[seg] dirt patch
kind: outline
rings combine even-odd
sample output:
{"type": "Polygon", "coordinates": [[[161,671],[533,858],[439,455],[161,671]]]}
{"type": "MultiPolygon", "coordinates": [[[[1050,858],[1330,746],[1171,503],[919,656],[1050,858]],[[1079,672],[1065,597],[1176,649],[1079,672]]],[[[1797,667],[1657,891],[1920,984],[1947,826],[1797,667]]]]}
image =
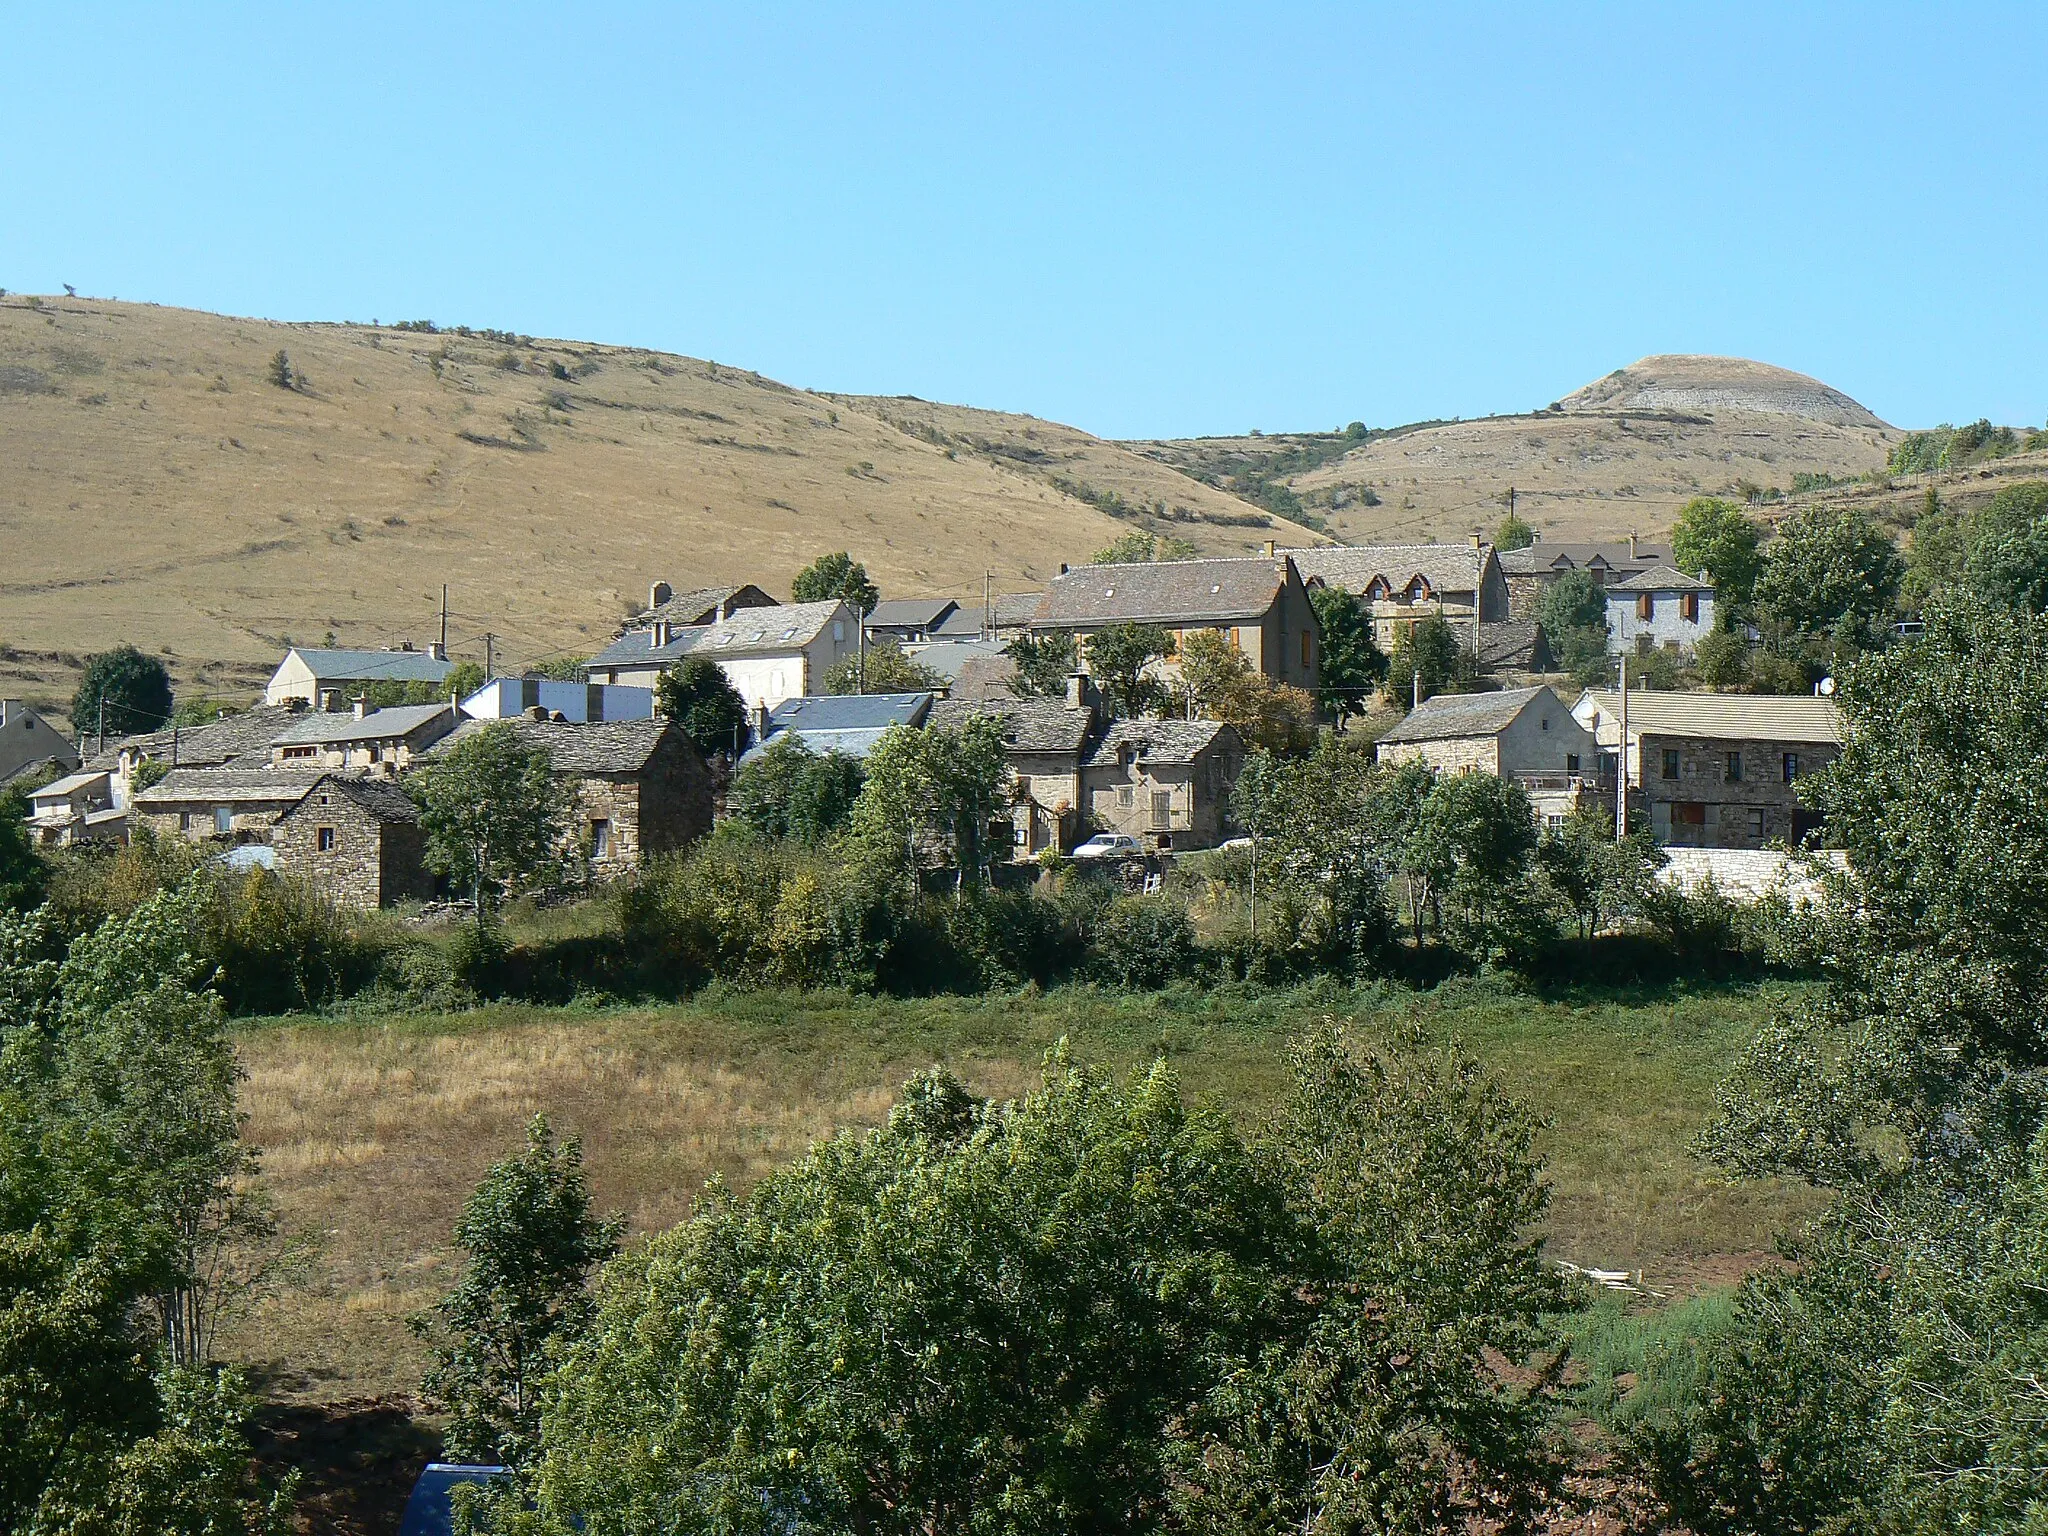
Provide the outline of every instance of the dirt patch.
{"type": "Polygon", "coordinates": [[[421,1470],[440,1450],[440,1434],[417,1417],[416,1404],[410,1399],[386,1396],[324,1405],[298,1404],[268,1406],[259,1416],[252,1435],[257,1462],[266,1478],[274,1481],[295,1470],[300,1474],[299,1527],[304,1536],[396,1536],[407,1498],[421,1470]]]}

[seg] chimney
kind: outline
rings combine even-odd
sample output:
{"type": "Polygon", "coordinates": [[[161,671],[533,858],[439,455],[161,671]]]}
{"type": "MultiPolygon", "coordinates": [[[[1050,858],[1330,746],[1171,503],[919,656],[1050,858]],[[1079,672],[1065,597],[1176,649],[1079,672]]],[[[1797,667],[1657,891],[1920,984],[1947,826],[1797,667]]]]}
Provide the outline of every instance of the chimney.
{"type": "Polygon", "coordinates": [[[1631,558],[1638,558],[1638,534],[1632,530],[1628,536],[1629,549],[1631,558]]]}
{"type": "Polygon", "coordinates": [[[1078,671],[1068,675],[1066,699],[1068,708],[1077,711],[1085,709],[1093,710],[1095,702],[1095,691],[1091,680],[1087,674],[1078,671]]]}
{"type": "Polygon", "coordinates": [[[333,689],[324,689],[319,691],[318,707],[321,712],[338,712],[341,707],[341,695],[339,690],[333,689]]]}
{"type": "Polygon", "coordinates": [[[23,702],[19,699],[0,699],[0,726],[4,726],[23,712],[23,702]]]}
{"type": "Polygon", "coordinates": [[[657,581],[652,584],[649,591],[648,606],[650,610],[657,609],[671,600],[673,596],[673,590],[670,584],[664,581],[657,581]]]}
{"type": "Polygon", "coordinates": [[[650,630],[651,647],[656,650],[666,647],[672,639],[670,621],[664,618],[655,620],[650,630]]]}
{"type": "Polygon", "coordinates": [[[444,663],[447,659],[446,646],[437,641],[429,643],[429,654],[432,660],[444,663]]]}
{"type": "Polygon", "coordinates": [[[1476,532],[1470,535],[1470,545],[1476,551],[1482,549],[1482,536],[1476,532]]]}
{"type": "Polygon", "coordinates": [[[358,696],[352,700],[352,712],[355,719],[362,720],[368,715],[375,712],[374,706],[370,706],[365,696],[358,696]]]}
{"type": "Polygon", "coordinates": [[[715,619],[717,623],[724,623],[729,616],[730,608],[730,596],[728,595],[719,600],[716,610],[715,619]]]}
{"type": "Polygon", "coordinates": [[[752,733],[755,741],[759,742],[766,739],[769,721],[769,711],[765,703],[756,703],[751,712],[752,733]]]}
{"type": "Polygon", "coordinates": [[[1269,539],[1263,543],[1263,555],[1267,558],[1275,558],[1277,551],[1277,540],[1269,539]]]}
{"type": "Polygon", "coordinates": [[[534,704],[525,707],[522,711],[523,716],[528,720],[538,722],[545,722],[548,717],[548,712],[545,707],[538,704],[534,704]]]}
{"type": "Polygon", "coordinates": [[[1066,562],[1061,562],[1058,571],[1058,575],[1063,577],[1069,574],[1070,568],[1066,562]]]}

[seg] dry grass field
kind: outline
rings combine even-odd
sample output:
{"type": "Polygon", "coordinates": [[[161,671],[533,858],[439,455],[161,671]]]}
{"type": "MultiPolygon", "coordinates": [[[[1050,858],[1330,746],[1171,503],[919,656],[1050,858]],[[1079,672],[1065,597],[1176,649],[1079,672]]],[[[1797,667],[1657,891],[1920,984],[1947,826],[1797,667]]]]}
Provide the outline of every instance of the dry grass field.
{"type": "Polygon", "coordinates": [[[0,685],[51,701],[69,694],[77,656],[123,639],[169,654],[183,688],[245,689],[290,640],[377,645],[434,638],[440,583],[451,585],[456,654],[481,658],[485,630],[510,664],[596,649],[656,578],[682,585],[749,579],[779,594],[816,553],[849,548],[892,594],[980,594],[987,571],[999,591],[1029,589],[1162,510],[1208,553],[1248,552],[1268,533],[1263,513],[1119,446],[1047,424],[1016,423],[1019,443],[1042,431],[1057,442],[1040,453],[996,453],[932,442],[910,430],[909,403],[828,398],[716,363],[631,348],[342,324],[282,324],[137,304],[11,296],[0,307],[0,685]],[[1097,486],[1114,488],[1133,512],[1121,521],[1083,499],[1097,486]],[[287,353],[299,387],[281,388],[268,377],[275,353],[287,353]]]}
{"type": "MultiPolygon", "coordinates": [[[[1799,471],[1850,477],[1881,468],[1900,433],[1845,396],[1811,379],[1762,364],[1727,358],[1657,357],[1635,363],[1532,414],[1427,424],[1374,436],[1334,461],[1285,478],[1285,482],[1339,539],[1354,543],[1454,540],[1494,528],[1512,486],[1520,514],[1550,540],[1613,538],[1633,530],[1648,535],[1664,532],[1683,503],[1699,494],[1738,493],[1744,485],[1788,490],[1799,471]]],[[[1197,474],[1235,456],[1280,453],[1297,440],[1283,436],[1132,443],[1138,452],[1197,474]]]]}
{"type": "Polygon", "coordinates": [[[694,1191],[714,1172],[741,1188],[834,1130],[878,1122],[905,1076],[938,1060],[983,1094],[1011,1097],[1035,1083],[1043,1051],[1064,1034],[1084,1060],[1129,1069],[1164,1051],[1190,1090],[1254,1118],[1284,1089],[1283,1044],[1322,1013],[1357,1014],[1367,1030],[1419,1015],[1437,1035],[1458,1035],[1551,1122],[1543,1137],[1555,1187],[1551,1251],[1581,1263],[1644,1269],[1663,1290],[1720,1282],[1748,1265],[1797,1206],[1783,1191],[1719,1182],[1685,1150],[1731,1054],[1780,993],[1758,988],[1550,1001],[1453,989],[1394,997],[1332,989],[1240,996],[1185,993],[1120,998],[1078,988],[1045,995],[921,1001],[715,992],[681,1007],[560,1010],[499,1006],[464,1015],[253,1023],[240,1033],[250,1137],[264,1149],[264,1180],[288,1228],[314,1237],[318,1250],[304,1279],[263,1304],[229,1343],[278,1398],[329,1402],[412,1389],[421,1360],[402,1320],[441,1294],[456,1260],[449,1234],[462,1199],[490,1161],[516,1148],[526,1119],[544,1108],[562,1132],[582,1135],[595,1199],[646,1233],[685,1218],[694,1191]]]}

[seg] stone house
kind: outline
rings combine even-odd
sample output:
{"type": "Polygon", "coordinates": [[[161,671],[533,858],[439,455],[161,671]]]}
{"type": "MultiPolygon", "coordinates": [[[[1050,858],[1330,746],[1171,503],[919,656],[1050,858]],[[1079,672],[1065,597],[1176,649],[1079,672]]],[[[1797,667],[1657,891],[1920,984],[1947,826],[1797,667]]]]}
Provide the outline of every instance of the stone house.
{"type": "Polygon", "coordinates": [[[271,742],[287,727],[308,718],[303,703],[283,706],[260,706],[192,726],[172,727],[123,737],[88,759],[86,768],[110,771],[117,805],[127,806],[137,770],[147,761],[175,768],[258,767],[269,763],[271,742]]]}
{"type": "Polygon", "coordinates": [[[159,782],[132,795],[129,808],[131,822],[146,825],[157,833],[237,841],[266,841],[277,818],[297,803],[321,775],[318,771],[263,765],[173,769],[159,782]]]}
{"type": "Polygon", "coordinates": [[[326,891],[339,904],[361,908],[379,908],[430,895],[435,885],[424,861],[424,842],[418,810],[400,787],[388,780],[330,774],[317,778],[298,802],[278,816],[269,833],[278,871],[304,879],[326,891]]]}
{"type": "Polygon", "coordinates": [[[1690,655],[1699,640],[1713,631],[1715,604],[1712,584],[1665,564],[1616,582],[1606,589],[1609,654],[1633,654],[1660,648],[1690,655]]]}
{"type": "Polygon", "coordinates": [[[660,621],[675,629],[707,626],[741,609],[776,607],[779,601],[751,583],[677,591],[665,580],[651,584],[647,608],[631,618],[614,633],[614,639],[634,630],[645,630],[660,621]]]}
{"type": "Polygon", "coordinates": [[[943,625],[959,611],[959,605],[955,600],[943,598],[915,598],[911,599],[886,599],[878,602],[864,620],[869,643],[894,643],[900,645],[923,642],[933,638],[943,625]]]}
{"type": "Polygon", "coordinates": [[[1594,736],[1550,687],[1546,685],[1487,693],[1439,695],[1424,702],[1376,742],[1377,761],[1390,766],[1417,759],[1442,773],[1485,772],[1522,784],[1544,825],[1559,825],[1578,805],[1599,803],[1601,778],[1599,746],[1594,736]]]}
{"type": "Polygon", "coordinates": [[[570,842],[587,854],[593,876],[601,879],[623,873],[655,855],[682,849],[710,832],[713,818],[713,787],[709,769],[681,729],[666,718],[583,723],[523,718],[509,721],[467,721],[428,754],[428,762],[487,728],[515,731],[523,743],[548,749],[556,777],[570,782],[577,793],[570,842]]]}
{"type": "Polygon", "coordinates": [[[1374,640],[1383,652],[1391,650],[1401,631],[1428,617],[1441,616],[1459,632],[1470,650],[1478,647],[1479,627],[1509,619],[1509,593],[1494,546],[1475,535],[1470,543],[1390,546],[1340,546],[1288,551],[1308,584],[1340,588],[1366,601],[1372,614],[1374,640]]]}
{"type": "Polygon", "coordinates": [[[30,794],[27,821],[31,837],[41,846],[63,846],[87,842],[124,840],[127,830],[127,810],[117,803],[117,790],[109,769],[79,771],[53,781],[30,794]]]}
{"type": "MultiPolygon", "coordinates": [[[[1061,572],[1046,591],[1030,624],[1033,634],[1071,634],[1079,644],[1101,629],[1124,623],[1153,624],[1171,632],[1177,648],[1189,635],[1207,630],[1223,636],[1258,672],[1278,682],[1315,690],[1320,670],[1320,632],[1302,575],[1287,553],[1270,557],[1218,559],[1084,566],[1061,572]]],[[[1079,646],[1085,667],[1085,643],[1079,646]]]]}
{"type": "Polygon", "coordinates": [[[955,729],[978,714],[996,718],[1003,728],[1008,778],[1006,793],[1014,847],[1019,856],[1033,856],[1049,848],[1065,853],[1079,841],[1082,813],[1081,769],[1083,756],[1100,723],[1085,678],[1074,678],[1066,699],[1001,697],[974,700],[953,698],[934,702],[927,720],[930,726],[955,729]]]}
{"type": "Polygon", "coordinates": [[[1222,840],[1228,800],[1244,763],[1244,746],[1234,728],[1216,721],[1144,719],[1112,720],[1093,741],[1080,762],[1081,805],[1086,825],[1132,836],[1149,849],[1166,851],[1208,848],[1222,840]]]}
{"type": "Polygon", "coordinates": [[[1650,828],[1660,842],[1679,847],[1742,848],[1801,844],[1819,828],[1819,816],[1798,802],[1797,781],[1838,758],[1842,741],[1839,713],[1831,700],[1812,696],[1781,697],[1630,690],[1626,702],[1628,718],[1624,735],[1621,697],[1615,690],[1593,689],[1582,696],[1572,711],[1607,752],[1620,754],[1631,797],[1646,809],[1650,828]]]}
{"type": "Polygon", "coordinates": [[[36,710],[28,707],[20,699],[0,699],[0,788],[27,771],[47,765],[62,774],[74,773],[81,765],[81,760],[71,741],[36,710]]]}
{"type": "Polygon", "coordinates": [[[274,766],[370,772],[392,777],[406,770],[421,753],[455,729],[462,717],[457,707],[447,703],[374,708],[359,700],[346,712],[312,712],[281,731],[272,739],[271,756],[274,766]]]}
{"type": "Polygon", "coordinates": [[[584,665],[584,676],[588,682],[654,689],[663,671],[688,655],[702,655],[717,663],[750,709],[773,708],[787,699],[825,693],[825,675],[840,662],[856,654],[860,645],[859,624],[848,604],[838,600],[735,610],[710,625],[687,627],[660,620],[622,635],[584,665]]]}
{"type": "Polygon", "coordinates": [[[424,652],[407,648],[396,650],[366,650],[331,648],[290,648],[266,687],[264,704],[275,706],[297,700],[309,706],[320,706],[324,695],[342,696],[367,684],[381,682],[444,684],[453,668],[437,647],[424,652]]]}
{"type": "Polygon", "coordinates": [[[1520,620],[1535,619],[1542,592],[1568,572],[1583,569],[1592,572],[1604,587],[1674,560],[1670,546],[1642,541],[1632,534],[1624,542],[1592,543],[1548,543],[1540,539],[1523,549],[1500,552],[1498,558],[1508,592],[1510,616],[1520,620]]]}

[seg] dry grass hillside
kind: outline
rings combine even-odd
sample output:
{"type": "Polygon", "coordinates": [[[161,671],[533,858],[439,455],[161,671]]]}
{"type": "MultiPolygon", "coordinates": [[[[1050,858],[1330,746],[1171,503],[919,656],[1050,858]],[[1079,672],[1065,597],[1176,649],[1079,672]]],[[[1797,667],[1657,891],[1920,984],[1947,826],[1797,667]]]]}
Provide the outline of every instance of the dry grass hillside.
{"type": "Polygon", "coordinates": [[[282,324],[113,301],[8,297],[0,301],[0,647],[0,686],[46,700],[67,696],[78,656],[125,638],[170,655],[182,689],[241,689],[271,665],[287,640],[375,645],[433,638],[441,582],[451,585],[455,654],[480,656],[486,630],[511,662],[595,649],[657,577],[682,585],[747,579],[779,592],[816,553],[849,548],[891,593],[979,593],[987,570],[1001,591],[1032,587],[1131,528],[1167,520],[1210,553],[1246,552],[1268,533],[1255,509],[1113,444],[1040,422],[974,434],[991,444],[1045,438],[1043,457],[919,432],[916,402],[833,399],[710,362],[624,347],[347,324],[282,324]],[[268,373],[282,350],[302,382],[279,388],[268,373]]]}
{"type": "Polygon", "coordinates": [[[1684,502],[1699,494],[1790,488],[1800,472],[1846,478],[1881,469],[1900,434],[1847,396],[1801,374],[1736,358],[1648,357],[1529,415],[1419,424],[1371,434],[1355,446],[1334,434],[1135,443],[1138,452],[1221,486],[1256,496],[1258,482],[1285,486],[1310,516],[1346,542],[1453,540],[1494,526],[1513,487],[1519,513],[1552,540],[1585,539],[1665,529],[1684,502]]]}

